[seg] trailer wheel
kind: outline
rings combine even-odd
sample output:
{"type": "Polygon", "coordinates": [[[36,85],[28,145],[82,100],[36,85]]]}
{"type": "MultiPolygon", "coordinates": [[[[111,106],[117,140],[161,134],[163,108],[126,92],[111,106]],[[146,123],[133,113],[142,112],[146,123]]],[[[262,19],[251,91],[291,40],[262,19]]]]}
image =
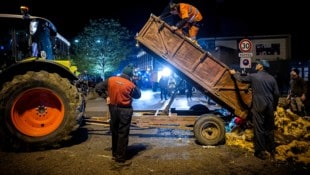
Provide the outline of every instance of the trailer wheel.
{"type": "Polygon", "coordinates": [[[207,145],[217,145],[221,143],[225,138],[225,132],[226,134],[225,128],[224,121],[219,117],[213,114],[206,114],[201,116],[195,121],[194,126],[194,135],[197,140],[200,144],[207,145]]]}
{"type": "Polygon", "coordinates": [[[61,142],[70,138],[70,134],[79,127],[81,115],[80,114],[81,110],[78,109],[82,103],[82,99],[77,90],[77,88],[66,79],[61,77],[55,73],[49,73],[45,71],[35,72],[30,71],[25,74],[15,76],[12,81],[6,83],[0,93],[3,98],[1,112],[0,125],[1,134],[4,138],[0,139],[5,142],[5,148],[10,148],[14,150],[27,150],[35,148],[39,148],[41,149],[47,146],[56,146],[61,142]]]}

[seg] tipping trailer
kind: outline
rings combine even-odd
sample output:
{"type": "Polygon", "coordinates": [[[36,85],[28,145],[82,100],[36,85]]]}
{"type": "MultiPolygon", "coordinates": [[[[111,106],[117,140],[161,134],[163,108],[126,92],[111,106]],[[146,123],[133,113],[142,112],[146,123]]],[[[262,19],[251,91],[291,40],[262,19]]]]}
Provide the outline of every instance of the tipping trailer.
{"type": "MultiPolygon", "coordinates": [[[[173,31],[170,25],[155,15],[151,14],[149,19],[136,36],[136,40],[141,47],[148,52],[158,57],[158,61],[162,62],[171,67],[177,74],[193,84],[198,89],[210,97],[220,105],[228,110],[235,115],[245,120],[249,113],[249,108],[252,101],[252,92],[249,84],[238,82],[229,74],[229,67],[216,58],[210,53],[195,44],[184,35],[173,31]]],[[[194,133],[197,140],[201,143],[207,145],[215,145],[220,143],[224,138],[225,128],[222,120],[217,116],[213,114],[204,114],[197,118],[194,124],[194,133]]]]}

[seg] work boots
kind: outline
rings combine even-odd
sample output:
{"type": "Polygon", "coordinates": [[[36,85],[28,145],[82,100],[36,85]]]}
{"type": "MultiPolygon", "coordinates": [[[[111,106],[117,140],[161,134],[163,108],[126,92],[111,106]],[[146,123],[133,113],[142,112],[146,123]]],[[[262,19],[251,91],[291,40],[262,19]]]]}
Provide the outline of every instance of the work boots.
{"type": "Polygon", "coordinates": [[[266,151],[259,151],[261,152],[256,152],[255,151],[254,156],[262,160],[265,160],[270,158],[270,154],[266,151]]]}

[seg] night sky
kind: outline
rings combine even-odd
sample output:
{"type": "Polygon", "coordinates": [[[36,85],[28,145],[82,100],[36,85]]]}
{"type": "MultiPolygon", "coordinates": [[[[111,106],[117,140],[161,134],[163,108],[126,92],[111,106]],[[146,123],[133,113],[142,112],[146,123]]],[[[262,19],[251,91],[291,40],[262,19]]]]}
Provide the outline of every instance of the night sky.
{"type": "MultiPolygon", "coordinates": [[[[199,37],[253,36],[256,35],[267,35],[290,34],[292,38],[292,53],[293,57],[298,59],[309,60],[308,45],[310,37],[308,32],[310,28],[308,23],[310,14],[309,9],[307,9],[306,1],[298,2],[297,1],[285,2],[282,0],[191,0],[184,0],[181,2],[189,2],[197,7],[202,13],[204,17],[204,26],[200,29],[199,37]]],[[[27,5],[30,9],[30,14],[34,16],[41,16],[49,19],[56,25],[58,32],[70,40],[74,38],[83,28],[88,23],[89,19],[104,18],[109,18],[118,19],[120,23],[135,33],[139,31],[152,13],[159,16],[164,9],[169,4],[169,0],[136,0],[124,1],[126,0],[102,1],[98,0],[76,1],[18,0],[1,0],[0,5],[0,13],[19,13],[19,5],[27,5]]]]}

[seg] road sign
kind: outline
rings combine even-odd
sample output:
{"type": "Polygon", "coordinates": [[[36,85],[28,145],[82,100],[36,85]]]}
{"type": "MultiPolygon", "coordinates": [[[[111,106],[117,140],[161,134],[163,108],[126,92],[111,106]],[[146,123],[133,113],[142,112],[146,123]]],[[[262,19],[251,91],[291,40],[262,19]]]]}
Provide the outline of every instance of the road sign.
{"type": "Polygon", "coordinates": [[[240,68],[251,68],[251,58],[240,58],[240,68]]]}
{"type": "Polygon", "coordinates": [[[252,44],[251,40],[247,39],[242,39],[239,43],[239,48],[241,52],[251,52],[252,48],[252,44]]]}
{"type": "Polygon", "coordinates": [[[253,57],[253,53],[251,52],[242,52],[238,54],[239,57],[248,58],[249,58],[253,57]]]}

